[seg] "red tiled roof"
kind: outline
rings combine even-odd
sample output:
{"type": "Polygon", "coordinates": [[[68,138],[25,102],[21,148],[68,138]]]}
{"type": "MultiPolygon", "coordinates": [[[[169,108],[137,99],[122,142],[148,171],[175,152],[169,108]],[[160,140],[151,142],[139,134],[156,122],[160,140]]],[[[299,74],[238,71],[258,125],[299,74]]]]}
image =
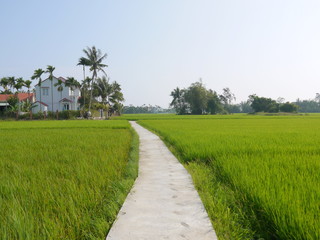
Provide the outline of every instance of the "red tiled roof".
{"type": "MultiPolygon", "coordinates": [[[[18,93],[17,95],[19,99],[19,101],[26,101],[28,98],[30,96],[29,100],[32,100],[33,98],[33,93],[30,93],[30,95],[28,93],[18,93]]],[[[15,95],[16,94],[0,94],[0,102],[4,102],[7,101],[8,98],[15,95]]]]}

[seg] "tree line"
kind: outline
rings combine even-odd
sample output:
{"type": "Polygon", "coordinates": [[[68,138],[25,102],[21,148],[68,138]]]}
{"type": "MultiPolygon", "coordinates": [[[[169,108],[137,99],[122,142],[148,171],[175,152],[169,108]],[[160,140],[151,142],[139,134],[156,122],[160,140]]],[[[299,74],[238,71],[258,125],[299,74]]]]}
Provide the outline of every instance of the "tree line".
{"type": "Polygon", "coordinates": [[[170,106],[174,108],[177,114],[218,114],[241,113],[254,113],[261,112],[272,113],[285,112],[289,113],[298,112],[320,112],[320,95],[318,92],[315,98],[310,100],[298,100],[294,102],[285,102],[285,99],[280,97],[276,100],[269,98],[257,96],[256,94],[250,95],[246,101],[243,101],[237,104],[233,102],[237,100],[235,96],[228,87],[224,88],[221,94],[219,94],[211,89],[207,89],[201,80],[200,81],[193,83],[187,88],[182,89],[178,87],[173,90],[170,95],[172,99],[170,106]]]}
{"type": "Polygon", "coordinates": [[[177,114],[224,114],[232,112],[232,102],[236,100],[235,95],[231,92],[229,88],[224,88],[223,93],[219,95],[217,92],[211,89],[207,89],[204,85],[201,80],[200,81],[193,83],[186,89],[181,89],[178,87],[173,90],[170,95],[173,98],[170,106],[174,108],[177,114]]]}
{"type": "MultiPolygon", "coordinates": [[[[53,110],[53,90],[55,86],[59,92],[62,93],[64,87],[70,87],[72,91],[76,88],[80,88],[81,96],[78,100],[81,107],[81,115],[90,117],[92,108],[105,110],[109,114],[120,113],[123,107],[124,98],[120,84],[115,81],[111,82],[104,69],[109,65],[103,63],[108,54],[102,54],[101,50],[94,47],[88,47],[83,50],[85,56],[79,58],[77,65],[83,67],[83,79],[81,83],[73,77],[68,77],[64,83],[60,78],[57,83],[53,84],[53,74],[55,67],[51,65],[47,66],[46,71],[41,68],[35,70],[34,73],[29,80],[23,80],[22,78],[6,77],[1,78],[0,83],[0,94],[16,94],[20,92],[24,92],[23,87],[27,88],[29,95],[31,91],[32,80],[38,80],[37,85],[41,88],[43,80],[43,74],[48,74],[47,78],[51,81],[51,97],[52,95],[51,113],[53,110]],[[91,76],[86,76],[86,72],[87,68],[91,72],[91,76]],[[100,71],[104,76],[99,76],[100,71]]],[[[8,100],[9,106],[7,112],[16,111],[19,101],[15,100],[14,101],[8,100]]],[[[31,113],[31,109],[37,105],[29,103],[28,111],[31,113]]],[[[36,99],[41,102],[41,95],[36,99]]],[[[12,96],[11,98],[16,98],[16,96],[12,96]]]]}
{"type": "Polygon", "coordinates": [[[174,109],[170,108],[169,109],[165,109],[157,105],[148,105],[144,104],[140,106],[128,105],[130,106],[124,106],[122,112],[124,114],[146,114],[163,113],[175,113],[174,109]]]}

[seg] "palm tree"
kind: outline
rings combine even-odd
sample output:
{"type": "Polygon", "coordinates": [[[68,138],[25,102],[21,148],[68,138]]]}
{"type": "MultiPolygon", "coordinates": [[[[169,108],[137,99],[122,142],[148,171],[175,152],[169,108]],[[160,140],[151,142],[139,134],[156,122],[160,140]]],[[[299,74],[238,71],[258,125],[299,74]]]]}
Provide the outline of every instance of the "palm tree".
{"type": "MultiPolygon", "coordinates": [[[[20,89],[24,86],[24,82],[23,78],[19,77],[21,78],[17,78],[15,83],[14,86],[14,87],[16,90],[15,94],[18,99],[18,94],[20,89]]],[[[19,114],[21,105],[20,103],[20,99],[18,102],[18,108],[17,117],[19,114]]]]}
{"type": "Polygon", "coordinates": [[[40,69],[35,70],[33,76],[31,78],[32,80],[37,79],[39,80],[37,85],[39,86],[40,103],[40,112],[42,111],[41,106],[42,105],[41,100],[41,85],[42,83],[41,76],[45,71],[39,68],[40,69]]]}
{"type": "Polygon", "coordinates": [[[52,104],[52,109],[51,109],[53,113],[53,72],[55,69],[56,68],[50,65],[48,65],[47,68],[46,73],[49,73],[49,79],[51,82],[51,94],[52,102],[51,106],[52,104]]]}
{"type": "Polygon", "coordinates": [[[1,77],[0,84],[3,88],[4,89],[3,93],[6,93],[4,94],[8,93],[9,79],[7,77],[3,77],[2,79],[1,77]]]}
{"type": "Polygon", "coordinates": [[[16,94],[18,94],[19,90],[24,86],[24,82],[23,78],[19,77],[21,78],[17,78],[13,87],[16,89],[16,94]]]}
{"type": "Polygon", "coordinates": [[[30,90],[32,82],[33,81],[27,80],[25,82],[24,80],[24,85],[28,90],[28,101],[27,99],[28,104],[25,106],[28,106],[29,110],[28,108],[30,115],[30,119],[32,119],[32,104],[30,104],[30,90]]]}
{"type": "MultiPolygon", "coordinates": [[[[63,82],[61,79],[58,79],[58,82],[53,85],[56,87],[57,87],[57,89],[60,93],[60,98],[62,99],[63,84],[62,86],[63,82]]],[[[59,104],[60,106],[60,101],[59,104]]],[[[62,112],[62,107],[61,110],[62,112]]]]}
{"type": "Polygon", "coordinates": [[[94,83],[96,78],[97,78],[97,74],[100,70],[101,71],[106,75],[106,74],[103,68],[107,67],[108,66],[102,63],[102,62],[107,56],[107,54],[102,54],[101,50],[96,48],[94,45],[92,48],[87,47],[86,49],[83,49],[84,54],[85,52],[86,57],[83,58],[83,61],[88,64],[92,73],[91,85],[91,89],[89,105],[89,114],[91,114],[90,110],[91,110],[92,99],[93,83],[94,83]]]}
{"type": "Polygon", "coordinates": [[[87,77],[82,81],[81,86],[81,96],[83,99],[83,106],[82,110],[84,110],[86,102],[86,97],[88,96],[86,96],[88,91],[88,87],[90,86],[91,79],[88,77],[87,77]]]}
{"type": "MultiPolygon", "coordinates": [[[[83,83],[86,81],[85,71],[85,67],[90,65],[90,62],[88,61],[89,60],[83,57],[81,57],[78,62],[77,66],[82,65],[83,67],[83,77],[84,75],[83,79],[83,83]]],[[[85,97],[84,100],[83,109],[85,106],[85,97]]],[[[82,85],[83,88],[83,84],[82,85]]]]}
{"type": "Polygon", "coordinates": [[[94,85],[95,92],[97,97],[101,97],[103,105],[104,104],[109,104],[109,98],[112,92],[112,87],[109,83],[109,78],[107,78],[104,76],[101,78],[97,78],[96,82],[94,85]]]}
{"type": "MultiPolygon", "coordinates": [[[[80,84],[75,78],[71,77],[67,77],[67,81],[66,79],[65,84],[66,87],[70,87],[71,92],[73,97],[74,103],[75,105],[76,103],[76,101],[74,97],[74,91],[76,88],[80,88],[81,85],[80,84]]],[[[74,105],[74,110],[76,110],[76,108],[74,105]]]]}
{"type": "Polygon", "coordinates": [[[113,112],[118,111],[120,113],[123,106],[123,105],[120,103],[124,101],[123,93],[121,92],[121,88],[120,83],[119,85],[116,81],[114,82],[113,82],[111,86],[112,88],[112,93],[110,97],[110,101],[113,105],[113,112]]]}
{"type": "Polygon", "coordinates": [[[13,77],[8,77],[8,85],[10,86],[11,92],[12,93],[13,93],[13,89],[16,81],[15,77],[11,76],[13,77]]]}
{"type": "Polygon", "coordinates": [[[184,99],[185,91],[180,89],[178,87],[172,91],[170,95],[171,97],[172,95],[173,99],[171,103],[170,102],[170,106],[173,106],[178,114],[184,114],[185,112],[185,106],[184,99]]]}

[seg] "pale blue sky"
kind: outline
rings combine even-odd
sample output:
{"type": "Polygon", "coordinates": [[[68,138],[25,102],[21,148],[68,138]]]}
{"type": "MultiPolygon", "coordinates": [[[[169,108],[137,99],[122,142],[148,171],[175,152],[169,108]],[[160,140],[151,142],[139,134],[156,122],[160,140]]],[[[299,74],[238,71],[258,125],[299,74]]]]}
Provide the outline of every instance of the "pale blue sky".
{"type": "Polygon", "coordinates": [[[55,76],[73,76],[82,81],[82,68],[76,66],[79,57],[83,56],[82,48],[94,45],[109,55],[105,62],[109,65],[107,72],[112,80],[118,81],[122,86],[127,104],[141,105],[146,104],[157,104],[166,108],[171,100],[169,93],[176,87],[187,87],[201,77],[207,87],[220,92],[225,87],[229,87],[235,94],[238,102],[246,99],[251,94],[274,98],[283,97],[290,102],[299,97],[303,99],[313,98],[320,89],[320,1],[316,0],[187,0],[93,0],[89,1],[69,0],[42,1],[38,0],[0,0],[0,77],[11,76],[30,78],[36,68],[45,68],[48,64],[56,67],[55,76]]]}

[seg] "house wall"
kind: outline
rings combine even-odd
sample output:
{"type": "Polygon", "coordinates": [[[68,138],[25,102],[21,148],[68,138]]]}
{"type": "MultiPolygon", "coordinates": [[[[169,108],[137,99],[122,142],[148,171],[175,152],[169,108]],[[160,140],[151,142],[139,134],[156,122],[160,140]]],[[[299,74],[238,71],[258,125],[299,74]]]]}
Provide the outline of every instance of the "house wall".
{"type": "MultiPolygon", "coordinates": [[[[41,102],[42,102],[48,105],[48,111],[53,111],[55,112],[56,110],[61,111],[63,110],[63,103],[59,101],[63,99],[65,98],[70,100],[74,102],[73,103],[69,103],[69,109],[72,110],[77,110],[79,106],[80,105],[76,102],[80,96],[80,90],[78,89],[75,90],[73,95],[71,95],[71,93],[70,88],[63,85],[63,90],[64,91],[60,92],[57,90],[58,86],[54,87],[54,84],[58,82],[57,78],[53,77],[52,84],[51,86],[51,84],[51,80],[47,79],[42,82],[41,87],[41,93],[38,85],[35,86],[36,101],[40,101],[40,93],[41,95],[41,102]],[[52,94],[51,87],[52,85],[53,87],[53,110],[52,107],[52,94]],[[48,95],[44,95],[43,89],[48,89],[47,94],[48,95]]],[[[39,111],[41,109],[37,107],[35,111],[39,111]]],[[[43,106],[42,107],[41,111],[44,111],[43,106]]]]}

